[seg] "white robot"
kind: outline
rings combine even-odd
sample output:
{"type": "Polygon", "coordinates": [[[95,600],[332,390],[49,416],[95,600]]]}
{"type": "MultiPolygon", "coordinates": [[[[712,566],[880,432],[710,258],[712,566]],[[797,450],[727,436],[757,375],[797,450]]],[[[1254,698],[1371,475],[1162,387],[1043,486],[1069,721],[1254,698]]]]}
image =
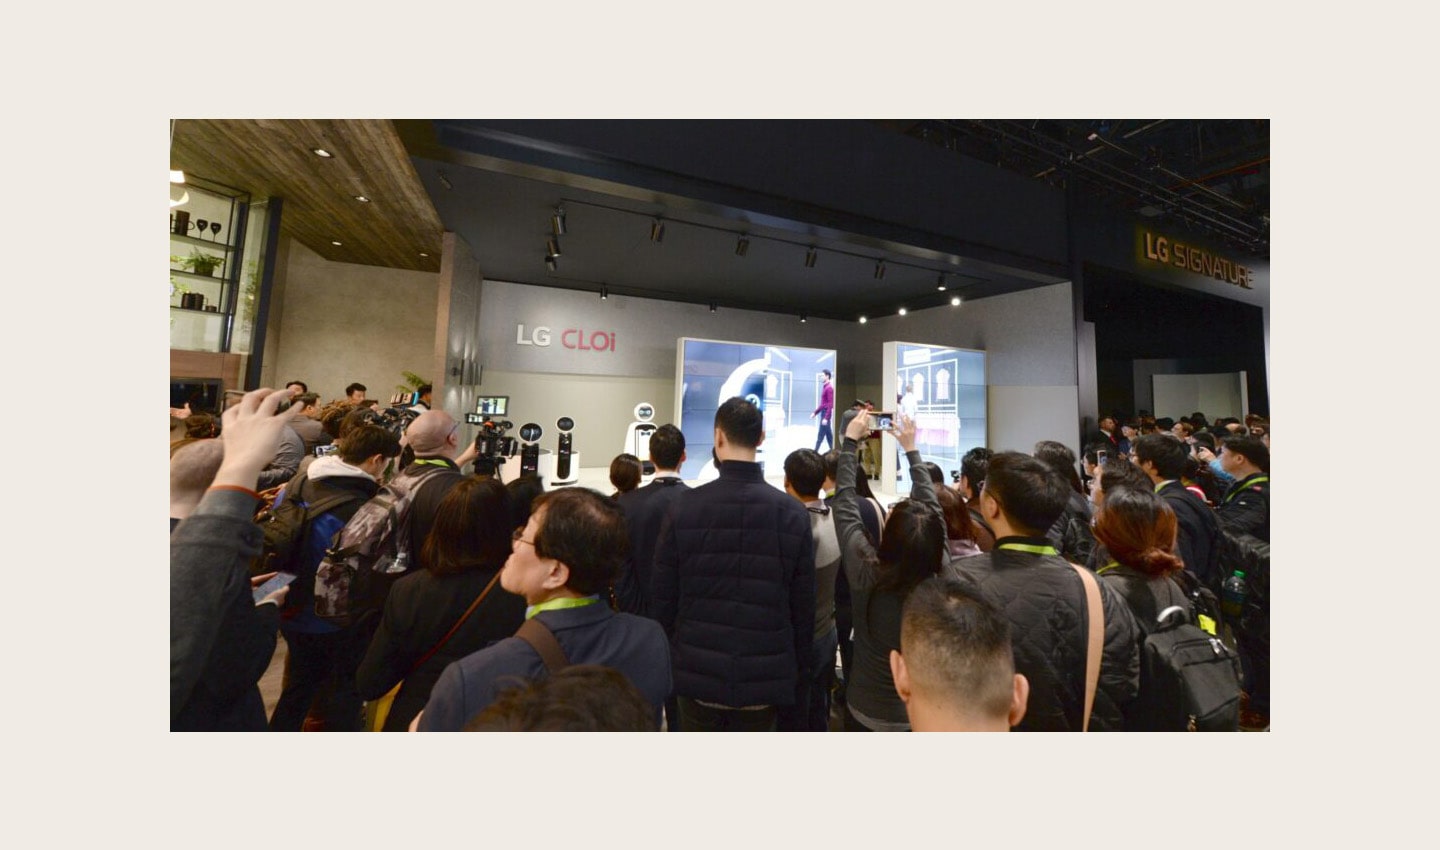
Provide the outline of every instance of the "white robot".
{"type": "Polygon", "coordinates": [[[632,454],[641,460],[643,475],[653,475],[655,470],[649,459],[649,439],[658,427],[652,421],[656,411],[651,403],[642,402],[634,408],[635,421],[629,424],[622,453],[632,454]]]}

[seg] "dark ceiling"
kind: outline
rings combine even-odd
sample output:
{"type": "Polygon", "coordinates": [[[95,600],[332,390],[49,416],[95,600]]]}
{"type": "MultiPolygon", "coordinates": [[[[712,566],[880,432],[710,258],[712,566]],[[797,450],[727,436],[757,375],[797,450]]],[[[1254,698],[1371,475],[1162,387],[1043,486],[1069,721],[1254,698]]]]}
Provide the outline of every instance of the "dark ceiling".
{"type": "MultiPolygon", "coordinates": [[[[375,120],[182,120],[174,123],[171,165],[246,190],[256,197],[284,197],[282,230],[327,260],[436,271],[441,231],[453,230],[468,244],[488,279],[674,300],[846,320],[893,310],[898,303],[916,309],[944,304],[955,294],[972,299],[1058,282],[1062,279],[937,253],[900,239],[882,240],[735,207],[724,207],[504,161],[467,158],[436,144],[430,122],[375,120]],[[564,207],[566,226],[552,270],[545,261],[555,206],[564,207]],[[652,242],[653,215],[665,215],[663,239],[652,242]],[[743,257],[736,250],[742,231],[750,240],[743,257]],[[810,247],[817,249],[813,268],[804,262],[810,247]],[[325,147],[334,157],[316,157],[313,147],[325,147]],[[945,293],[936,288],[944,271],[945,293]]],[[[1058,187],[1065,186],[1139,215],[1173,219],[1254,255],[1268,257],[1269,123],[1264,120],[1079,120],[877,120],[880,126],[1058,187]]]]}

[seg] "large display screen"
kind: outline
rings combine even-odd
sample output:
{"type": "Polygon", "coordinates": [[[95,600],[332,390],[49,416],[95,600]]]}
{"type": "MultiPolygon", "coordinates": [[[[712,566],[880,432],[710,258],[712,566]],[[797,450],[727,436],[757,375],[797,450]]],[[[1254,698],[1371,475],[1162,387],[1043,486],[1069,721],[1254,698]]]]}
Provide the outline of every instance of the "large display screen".
{"type": "Polygon", "coordinates": [[[820,403],[824,370],[835,372],[835,351],[772,345],[681,338],[678,342],[675,410],[679,411],[679,425],[685,437],[687,459],[681,469],[681,477],[694,480],[715,476],[712,456],[715,414],[721,402],[736,396],[747,398],[763,410],[765,437],[757,455],[768,477],[783,476],[784,458],[796,448],[815,448],[819,418],[810,418],[820,403]]]}
{"type": "MultiPolygon", "coordinates": [[[[987,417],[985,352],[922,344],[893,342],[885,344],[887,398],[893,399],[893,408],[912,417],[917,425],[916,447],[924,460],[934,462],[944,470],[947,484],[951,479],[951,470],[959,470],[964,453],[972,448],[987,445],[987,417]]],[[[898,443],[886,439],[896,457],[891,460],[897,493],[904,495],[909,491],[908,468],[900,461],[898,443]]]]}

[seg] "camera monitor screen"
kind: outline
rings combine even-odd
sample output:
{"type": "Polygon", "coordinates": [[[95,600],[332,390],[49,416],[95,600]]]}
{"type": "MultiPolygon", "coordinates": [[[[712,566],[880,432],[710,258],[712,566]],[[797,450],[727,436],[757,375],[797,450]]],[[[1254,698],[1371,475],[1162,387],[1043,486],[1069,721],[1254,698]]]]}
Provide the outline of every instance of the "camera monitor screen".
{"type": "Polygon", "coordinates": [[[476,413],[498,416],[507,416],[508,396],[482,396],[477,398],[476,405],[476,413]]]}
{"type": "Polygon", "coordinates": [[[763,411],[764,438],[757,455],[767,476],[784,476],[783,461],[792,450],[816,446],[820,417],[810,418],[819,406],[824,386],[823,371],[835,372],[836,354],[835,350],[682,338],[677,343],[676,406],[680,427],[685,437],[687,459],[681,467],[681,477],[693,480],[713,471],[714,416],[720,404],[736,395],[749,400],[763,411]]]}

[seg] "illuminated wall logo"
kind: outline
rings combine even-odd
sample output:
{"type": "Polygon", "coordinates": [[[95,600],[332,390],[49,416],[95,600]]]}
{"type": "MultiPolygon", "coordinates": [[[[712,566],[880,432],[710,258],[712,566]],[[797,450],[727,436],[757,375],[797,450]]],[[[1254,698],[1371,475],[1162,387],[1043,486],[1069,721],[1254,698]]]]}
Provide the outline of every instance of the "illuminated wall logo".
{"type": "Polygon", "coordinates": [[[1144,260],[1214,278],[1247,289],[1253,289],[1253,276],[1251,270],[1245,266],[1200,247],[1190,245],[1155,234],[1147,230],[1142,230],[1144,260]]]}

